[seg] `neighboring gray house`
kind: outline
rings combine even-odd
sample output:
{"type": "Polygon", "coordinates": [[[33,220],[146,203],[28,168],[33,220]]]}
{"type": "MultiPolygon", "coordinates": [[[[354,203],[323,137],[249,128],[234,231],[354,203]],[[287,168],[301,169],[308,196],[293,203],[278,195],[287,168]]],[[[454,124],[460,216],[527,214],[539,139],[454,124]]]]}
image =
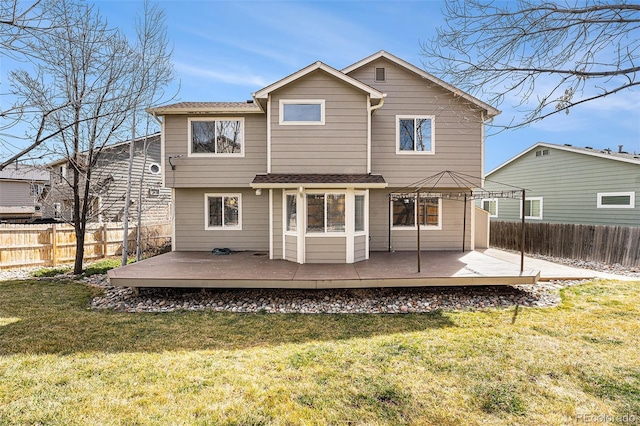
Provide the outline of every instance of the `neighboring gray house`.
{"type": "Polygon", "coordinates": [[[42,217],[42,206],[40,202],[40,197],[46,189],[49,183],[49,172],[41,168],[30,166],[14,164],[7,167],[0,171],[0,221],[7,222],[27,222],[42,217]]]}
{"type": "Polygon", "coordinates": [[[246,102],[185,102],[150,109],[149,113],[162,119],[162,165],[164,185],[171,187],[174,210],[173,251],[211,251],[214,247],[268,252],[271,259],[284,259],[299,263],[351,263],[368,259],[370,251],[415,250],[419,221],[424,250],[459,250],[464,239],[467,249],[475,246],[473,227],[476,208],[444,195],[460,189],[459,184],[446,176],[434,190],[443,195],[417,201],[408,196],[389,197],[391,193],[445,169],[482,177],[484,165],[484,122],[498,114],[498,110],[391,54],[381,51],[340,71],[320,62],[312,64],[254,93],[252,100],[246,102]]]}
{"type": "MultiPolygon", "coordinates": [[[[640,154],[622,152],[622,147],[617,151],[576,147],[568,144],[560,145],[540,142],[504,163],[487,174],[485,188],[499,190],[505,187],[494,182],[506,183],[526,189],[525,217],[528,222],[539,222],[629,226],[640,226],[640,154]]],[[[491,220],[510,221],[521,220],[522,209],[521,200],[507,199],[482,199],[482,207],[490,212],[491,220]]]]}
{"type": "MultiPolygon", "coordinates": [[[[128,220],[137,221],[137,208],[141,177],[143,178],[142,197],[143,213],[142,218],[144,222],[155,223],[168,222],[171,217],[171,205],[170,190],[162,186],[160,134],[156,133],[146,138],[142,137],[135,140],[135,152],[132,173],[131,205],[128,220]]],[[[98,166],[92,172],[89,222],[119,222],[123,220],[131,140],[104,147],[100,155],[98,166]]],[[[70,221],[72,217],[73,197],[70,185],[73,175],[67,160],[63,159],[49,164],[51,171],[51,188],[43,202],[46,217],[58,219],[64,221],[70,221]]]]}

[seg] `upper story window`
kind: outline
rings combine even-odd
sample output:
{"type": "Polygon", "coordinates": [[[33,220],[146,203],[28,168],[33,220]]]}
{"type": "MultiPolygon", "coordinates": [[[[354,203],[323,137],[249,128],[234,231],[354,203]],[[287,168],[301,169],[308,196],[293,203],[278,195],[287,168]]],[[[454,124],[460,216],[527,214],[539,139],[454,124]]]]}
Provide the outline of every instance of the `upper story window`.
{"type": "Polygon", "coordinates": [[[383,67],[376,67],[375,70],[374,81],[377,82],[386,82],[386,69],[383,67]]]}
{"type": "Polygon", "coordinates": [[[535,152],[535,156],[537,157],[549,155],[550,153],[549,149],[541,149],[543,150],[538,150],[535,152]]]}
{"type": "Polygon", "coordinates": [[[635,192],[613,192],[609,193],[597,193],[597,208],[629,208],[633,209],[635,206],[635,192]]]}
{"type": "Polygon", "coordinates": [[[244,152],[244,120],[240,118],[190,118],[188,127],[189,137],[189,156],[206,156],[229,155],[241,156],[244,152]]]}
{"type": "Polygon", "coordinates": [[[282,125],[325,125],[325,101],[321,99],[319,100],[280,100],[279,105],[279,123],[282,125]]]}
{"type": "Polygon", "coordinates": [[[397,154],[434,154],[434,139],[435,133],[433,116],[397,116],[397,154]]]}

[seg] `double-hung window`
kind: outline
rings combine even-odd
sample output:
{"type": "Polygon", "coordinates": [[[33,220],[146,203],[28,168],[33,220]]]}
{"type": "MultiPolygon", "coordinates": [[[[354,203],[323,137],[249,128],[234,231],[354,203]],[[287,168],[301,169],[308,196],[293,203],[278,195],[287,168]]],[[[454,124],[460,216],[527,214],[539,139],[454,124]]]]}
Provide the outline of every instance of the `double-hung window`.
{"type": "Polygon", "coordinates": [[[217,194],[207,193],[205,196],[205,229],[210,230],[241,230],[241,203],[242,201],[241,194],[217,194]]]}
{"type": "Polygon", "coordinates": [[[283,99],[279,101],[279,124],[284,125],[325,125],[325,103],[324,99],[303,100],[289,100],[283,99]]]}
{"type": "Polygon", "coordinates": [[[438,229],[441,229],[441,219],[442,211],[440,198],[421,198],[417,201],[415,197],[410,196],[406,197],[399,197],[392,199],[392,226],[395,228],[416,228],[418,223],[423,227],[438,229]]]}
{"type": "MultiPolygon", "coordinates": [[[[543,220],[543,197],[532,197],[525,199],[524,208],[524,213],[525,219],[534,219],[543,220]]],[[[520,217],[522,217],[522,203],[521,208],[520,217]]]]}
{"type": "Polygon", "coordinates": [[[189,139],[189,156],[214,156],[223,155],[242,156],[244,153],[244,120],[241,118],[190,118],[188,127],[189,139]]]}
{"type": "Polygon", "coordinates": [[[311,193],[307,195],[307,233],[345,233],[345,193],[311,193]]]}
{"type": "Polygon", "coordinates": [[[434,116],[396,116],[396,152],[399,154],[434,154],[434,141],[435,137],[434,116]]]}

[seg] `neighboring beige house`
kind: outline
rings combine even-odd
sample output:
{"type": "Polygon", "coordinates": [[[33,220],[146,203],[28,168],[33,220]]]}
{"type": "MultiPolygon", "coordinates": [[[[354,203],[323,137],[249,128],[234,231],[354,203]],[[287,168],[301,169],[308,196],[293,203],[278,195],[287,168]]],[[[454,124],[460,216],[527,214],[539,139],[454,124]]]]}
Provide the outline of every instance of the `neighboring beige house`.
{"type": "Polygon", "coordinates": [[[42,206],[40,202],[40,196],[45,190],[49,183],[49,171],[31,166],[12,164],[0,171],[0,221],[5,222],[28,222],[42,217],[42,206]]]}
{"type": "Polygon", "coordinates": [[[251,102],[185,102],[149,109],[149,113],[162,119],[162,185],[171,188],[174,208],[173,251],[208,251],[219,248],[268,252],[270,259],[284,259],[299,263],[351,263],[368,259],[370,251],[415,250],[418,224],[423,250],[459,250],[464,239],[466,248],[475,248],[474,229],[475,206],[446,195],[461,187],[446,174],[431,191],[440,195],[418,201],[402,194],[403,188],[446,169],[481,178],[484,166],[484,123],[500,111],[393,55],[380,51],[340,71],[318,61],[254,93],[251,102]]]}
{"type": "MultiPolygon", "coordinates": [[[[132,178],[131,204],[129,214],[130,221],[137,221],[138,197],[140,190],[140,179],[143,178],[142,195],[142,220],[148,223],[162,223],[170,220],[171,204],[170,189],[162,187],[160,151],[160,133],[135,139],[132,178]]],[[[123,220],[129,162],[130,140],[104,147],[101,153],[98,164],[92,171],[89,222],[119,222],[123,220]]],[[[74,178],[66,158],[49,164],[51,172],[51,187],[43,202],[46,217],[53,218],[63,221],[70,221],[72,217],[73,196],[70,184],[74,178]]]]}

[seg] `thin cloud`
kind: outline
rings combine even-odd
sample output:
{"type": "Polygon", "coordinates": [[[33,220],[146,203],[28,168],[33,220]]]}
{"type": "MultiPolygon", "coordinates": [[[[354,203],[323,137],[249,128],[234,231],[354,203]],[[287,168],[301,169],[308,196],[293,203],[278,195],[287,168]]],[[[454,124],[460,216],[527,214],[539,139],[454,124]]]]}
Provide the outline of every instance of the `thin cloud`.
{"type": "Polygon", "coordinates": [[[174,64],[177,71],[182,74],[195,77],[205,78],[209,81],[213,81],[236,85],[264,87],[269,84],[262,76],[236,69],[232,69],[227,66],[225,66],[224,70],[218,70],[211,67],[201,67],[181,62],[177,62],[174,64]]]}

